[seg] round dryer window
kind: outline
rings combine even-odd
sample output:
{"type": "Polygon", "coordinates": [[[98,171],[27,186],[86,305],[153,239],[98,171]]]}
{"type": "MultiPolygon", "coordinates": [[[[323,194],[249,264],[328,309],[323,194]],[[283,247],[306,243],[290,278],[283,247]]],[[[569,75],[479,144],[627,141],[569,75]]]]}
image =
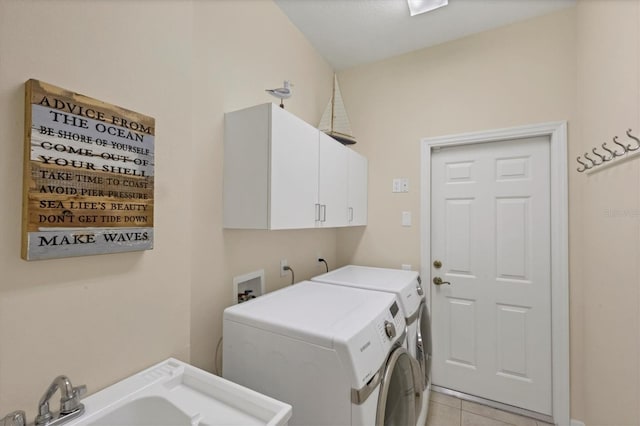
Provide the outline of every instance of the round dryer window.
{"type": "Polygon", "coordinates": [[[423,388],[425,388],[429,382],[430,378],[431,366],[432,350],[431,329],[430,316],[424,298],[420,305],[418,317],[418,323],[416,349],[416,357],[421,369],[423,382],[423,388]]]}
{"type": "Polygon", "coordinates": [[[405,425],[412,425],[416,424],[417,408],[421,405],[422,391],[420,385],[422,380],[419,375],[417,363],[403,347],[398,347],[392,352],[387,361],[384,376],[382,380],[378,403],[378,410],[376,416],[376,426],[405,425]]]}

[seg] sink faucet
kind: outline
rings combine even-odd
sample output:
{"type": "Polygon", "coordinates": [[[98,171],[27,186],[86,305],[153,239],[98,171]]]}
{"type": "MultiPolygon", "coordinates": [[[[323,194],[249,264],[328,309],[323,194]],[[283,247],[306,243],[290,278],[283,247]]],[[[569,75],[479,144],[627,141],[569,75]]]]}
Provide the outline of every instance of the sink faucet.
{"type": "Polygon", "coordinates": [[[10,413],[0,420],[0,426],[26,426],[26,416],[24,411],[21,410],[10,413]]]}
{"type": "Polygon", "coordinates": [[[84,412],[84,406],[80,401],[80,397],[86,393],[86,386],[73,387],[68,377],[62,375],[55,378],[45,393],[40,400],[38,407],[38,414],[35,420],[35,426],[51,426],[62,423],[78,416],[84,412]],[[49,409],[49,401],[59,388],[61,396],[59,413],[54,416],[49,409]]]}

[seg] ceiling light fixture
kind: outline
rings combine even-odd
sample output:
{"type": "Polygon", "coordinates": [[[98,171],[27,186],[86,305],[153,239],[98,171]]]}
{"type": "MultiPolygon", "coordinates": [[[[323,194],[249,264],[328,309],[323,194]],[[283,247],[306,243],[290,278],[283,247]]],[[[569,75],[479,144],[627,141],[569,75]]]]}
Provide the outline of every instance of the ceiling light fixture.
{"type": "Polygon", "coordinates": [[[444,6],[448,6],[448,0],[407,0],[411,16],[413,16],[424,13],[429,12],[444,6]]]}

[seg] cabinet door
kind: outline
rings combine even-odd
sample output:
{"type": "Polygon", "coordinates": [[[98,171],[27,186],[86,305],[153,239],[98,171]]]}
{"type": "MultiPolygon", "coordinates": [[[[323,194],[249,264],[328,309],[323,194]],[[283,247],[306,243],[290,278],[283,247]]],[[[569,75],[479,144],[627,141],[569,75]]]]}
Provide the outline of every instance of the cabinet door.
{"type": "Polygon", "coordinates": [[[320,227],[336,227],[348,225],[347,192],[347,181],[348,149],[338,141],[328,136],[323,132],[319,132],[319,201],[320,206],[319,217],[317,224],[320,227]]]}
{"type": "Polygon", "coordinates": [[[348,163],[348,217],[350,226],[358,226],[367,224],[367,208],[368,198],[367,194],[368,188],[368,163],[365,157],[350,149],[349,148],[348,163]]]}
{"type": "Polygon", "coordinates": [[[271,135],[270,188],[269,207],[270,219],[270,229],[288,229],[313,228],[315,224],[318,187],[318,130],[300,119],[272,104],[271,135]]]}

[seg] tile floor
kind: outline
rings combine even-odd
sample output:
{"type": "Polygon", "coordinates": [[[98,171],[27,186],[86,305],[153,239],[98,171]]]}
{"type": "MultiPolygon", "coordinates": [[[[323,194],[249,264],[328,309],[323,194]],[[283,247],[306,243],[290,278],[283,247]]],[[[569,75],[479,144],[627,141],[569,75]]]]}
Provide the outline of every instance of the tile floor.
{"type": "Polygon", "coordinates": [[[426,426],[552,426],[547,423],[542,422],[534,419],[517,415],[472,402],[461,400],[457,398],[436,392],[432,391],[430,397],[429,411],[426,426]]]}

